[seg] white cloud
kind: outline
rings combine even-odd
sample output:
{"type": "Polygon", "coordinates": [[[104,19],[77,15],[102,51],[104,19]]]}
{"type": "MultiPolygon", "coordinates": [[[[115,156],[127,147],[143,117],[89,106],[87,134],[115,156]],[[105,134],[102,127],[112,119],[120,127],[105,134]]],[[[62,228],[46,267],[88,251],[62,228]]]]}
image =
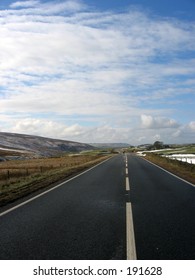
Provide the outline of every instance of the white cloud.
{"type": "Polygon", "coordinates": [[[189,127],[192,132],[195,132],[195,121],[191,121],[189,124],[189,127]]]}
{"type": "Polygon", "coordinates": [[[178,138],[179,139],[181,143],[194,143],[195,126],[195,121],[193,121],[189,122],[190,123],[184,125],[179,128],[172,134],[174,140],[175,138],[176,142],[178,138]]]}
{"type": "Polygon", "coordinates": [[[178,128],[180,125],[175,120],[164,117],[155,117],[148,115],[141,115],[141,117],[142,127],[148,129],[156,129],[173,128],[178,128]]]}
{"type": "Polygon", "coordinates": [[[119,131],[107,125],[96,127],[85,127],[75,123],[75,124],[67,126],[61,123],[48,120],[27,118],[25,119],[15,121],[12,128],[12,132],[18,133],[22,133],[31,134],[55,138],[72,140],[76,141],[87,142],[116,142],[120,139],[125,139],[121,137],[121,133],[126,134],[126,141],[130,135],[128,134],[129,130],[127,129],[120,129],[119,131]]]}
{"type": "Polygon", "coordinates": [[[38,135],[51,137],[62,138],[66,138],[68,137],[69,139],[81,134],[82,134],[83,130],[79,125],[66,126],[62,124],[53,121],[37,119],[32,119],[28,118],[23,120],[18,120],[15,124],[12,129],[12,131],[17,133],[18,132],[22,133],[38,135]]]}
{"type": "Polygon", "coordinates": [[[19,1],[15,2],[10,5],[11,8],[25,8],[37,6],[37,4],[40,4],[40,1],[34,0],[30,1],[19,1]]]}
{"type": "MultiPolygon", "coordinates": [[[[9,129],[16,131],[28,131],[28,133],[44,133],[51,136],[57,133],[63,137],[75,137],[83,139],[93,139],[94,135],[101,141],[123,139],[129,142],[153,140],[158,135],[162,138],[181,137],[181,133],[176,133],[180,128],[180,108],[185,96],[193,93],[195,89],[194,78],[194,71],[195,61],[182,53],[195,50],[193,39],[195,35],[195,26],[191,23],[150,17],[142,11],[131,9],[124,13],[110,12],[100,12],[92,10],[81,1],[65,1],[45,2],[33,0],[13,2],[9,9],[0,11],[0,94],[4,97],[0,99],[0,111],[6,116],[14,113],[21,116],[14,125],[11,118],[6,119],[9,129]],[[46,115],[45,119],[40,118],[41,113],[46,115]]],[[[186,122],[193,127],[190,117],[186,122]]]]}
{"type": "Polygon", "coordinates": [[[19,1],[15,2],[10,5],[10,8],[14,9],[18,9],[16,10],[7,10],[2,12],[2,14],[7,15],[12,15],[14,14],[19,16],[24,15],[33,15],[31,14],[38,15],[48,15],[61,14],[71,12],[75,12],[84,10],[86,6],[84,3],[78,0],[73,0],[67,1],[69,0],[61,1],[48,2],[44,2],[37,0],[32,0],[28,1],[19,1]]]}
{"type": "Polygon", "coordinates": [[[0,115],[0,131],[5,131],[5,127],[9,127],[10,131],[17,133],[21,133],[44,136],[54,138],[64,139],[83,142],[89,143],[96,142],[124,142],[129,143],[135,145],[139,143],[153,143],[158,140],[162,141],[166,143],[186,143],[188,138],[189,142],[193,142],[194,136],[194,122],[190,122],[189,124],[175,128],[166,128],[150,129],[142,128],[142,129],[134,127],[135,128],[123,127],[114,127],[109,124],[104,124],[96,126],[92,125],[88,126],[77,123],[69,124],[65,123],[63,120],[55,121],[51,120],[46,117],[41,119],[28,117],[22,118],[18,115],[14,115],[8,117],[6,116],[0,115]]]}

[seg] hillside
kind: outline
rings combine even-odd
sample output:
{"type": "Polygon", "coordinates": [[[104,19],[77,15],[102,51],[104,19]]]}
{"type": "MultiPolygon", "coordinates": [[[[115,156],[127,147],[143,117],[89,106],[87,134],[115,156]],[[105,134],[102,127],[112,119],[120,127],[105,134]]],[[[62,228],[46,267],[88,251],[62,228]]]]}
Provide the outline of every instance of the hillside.
{"type": "Polygon", "coordinates": [[[91,143],[91,145],[97,148],[103,149],[114,148],[128,148],[132,145],[125,143],[91,143]]]}
{"type": "Polygon", "coordinates": [[[94,148],[90,145],[71,141],[61,140],[42,137],[38,136],[34,136],[22,134],[8,133],[0,132],[0,157],[6,153],[4,152],[11,153],[22,154],[38,156],[45,156],[43,157],[59,155],[59,153],[66,152],[78,152],[86,150],[90,150],[94,148]]]}

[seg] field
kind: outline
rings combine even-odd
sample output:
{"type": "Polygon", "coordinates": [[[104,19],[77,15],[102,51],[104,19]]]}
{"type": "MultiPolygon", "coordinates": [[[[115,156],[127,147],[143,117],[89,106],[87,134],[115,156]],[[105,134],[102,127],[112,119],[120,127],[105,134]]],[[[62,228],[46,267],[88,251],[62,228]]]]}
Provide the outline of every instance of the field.
{"type": "Polygon", "coordinates": [[[56,158],[31,159],[25,160],[13,160],[2,162],[0,164],[0,207],[6,204],[40,189],[50,187],[54,184],[58,182],[62,181],[66,178],[83,170],[109,157],[111,155],[98,155],[94,153],[88,153],[90,154],[76,155],[67,155],[62,157],[56,158]]]}

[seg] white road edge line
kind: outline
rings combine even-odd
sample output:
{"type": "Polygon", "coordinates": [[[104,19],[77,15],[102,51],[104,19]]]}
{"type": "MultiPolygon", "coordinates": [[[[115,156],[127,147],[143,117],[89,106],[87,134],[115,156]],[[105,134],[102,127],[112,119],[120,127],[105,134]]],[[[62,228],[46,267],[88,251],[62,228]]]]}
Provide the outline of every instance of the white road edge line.
{"type": "Polygon", "coordinates": [[[100,165],[104,163],[114,157],[111,157],[107,159],[90,168],[75,176],[59,184],[52,188],[37,195],[17,205],[1,213],[0,212],[0,217],[4,216],[5,215],[26,204],[27,204],[32,201],[52,191],[67,183],[84,174],[95,168],[100,165]]]}
{"type": "Polygon", "coordinates": [[[130,202],[127,202],[126,205],[126,231],[127,253],[127,260],[136,260],[137,258],[136,251],[135,240],[134,231],[133,220],[132,211],[132,207],[130,202]]]}
{"type": "Polygon", "coordinates": [[[144,159],[144,160],[157,167],[171,175],[175,177],[188,184],[194,187],[195,187],[195,185],[193,183],[189,182],[186,180],[176,175],[161,167],[154,163],[153,163],[146,159],[144,159]]]}

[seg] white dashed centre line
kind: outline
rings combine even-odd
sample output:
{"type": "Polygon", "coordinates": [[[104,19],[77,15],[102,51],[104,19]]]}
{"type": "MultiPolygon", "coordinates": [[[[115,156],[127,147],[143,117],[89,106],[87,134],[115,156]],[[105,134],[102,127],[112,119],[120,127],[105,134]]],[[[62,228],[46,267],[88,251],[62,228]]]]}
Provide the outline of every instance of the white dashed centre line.
{"type": "MultiPolygon", "coordinates": [[[[131,202],[126,202],[126,248],[127,260],[135,260],[137,259],[136,250],[135,240],[134,229],[133,218],[132,211],[132,207],[131,202]]],[[[130,193],[130,189],[129,176],[126,176],[126,191],[130,193]]],[[[128,160],[126,155],[126,175],[128,175],[128,160]]]]}
{"type": "Polygon", "coordinates": [[[126,191],[130,191],[130,188],[129,179],[130,178],[126,177],[126,191]]]}
{"type": "Polygon", "coordinates": [[[127,246],[127,260],[135,260],[137,259],[136,252],[135,240],[134,231],[133,220],[132,211],[132,207],[130,202],[127,202],[126,205],[126,230],[127,240],[126,238],[127,246]]]}

